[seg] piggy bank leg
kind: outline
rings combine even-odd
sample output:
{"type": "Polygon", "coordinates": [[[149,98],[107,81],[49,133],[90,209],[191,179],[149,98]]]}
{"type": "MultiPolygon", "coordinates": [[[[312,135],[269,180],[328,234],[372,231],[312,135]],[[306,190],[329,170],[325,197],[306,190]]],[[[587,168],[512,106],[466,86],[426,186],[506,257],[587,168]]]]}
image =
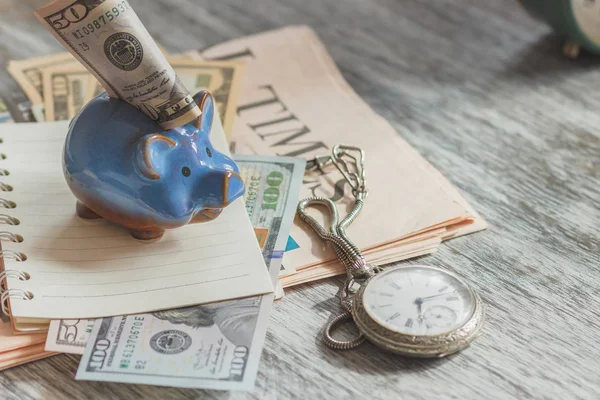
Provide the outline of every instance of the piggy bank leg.
{"type": "Polygon", "coordinates": [[[76,212],[79,217],[83,219],[87,219],[91,220],[103,218],[93,211],[88,207],[82,203],[78,201],[77,200],[76,207],[76,212]]]}
{"type": "Polygon", "coordinates": [[[137,230],[131,230],[130,232],[133,237],[141,241],[155,241],[161,238],[164,234],[165,230],[158,228],[153,228],[153,229],[141,231],[137,230]]]}

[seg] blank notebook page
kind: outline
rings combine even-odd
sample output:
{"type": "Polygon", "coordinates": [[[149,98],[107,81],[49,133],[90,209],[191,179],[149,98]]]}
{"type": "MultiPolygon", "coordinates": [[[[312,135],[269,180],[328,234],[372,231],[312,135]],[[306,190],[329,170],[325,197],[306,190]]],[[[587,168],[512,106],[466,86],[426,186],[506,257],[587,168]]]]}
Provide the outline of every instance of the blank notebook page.
{"type": "MultiPolygon", "coordinates": [[[[69,122],[56,123],[3,125],[0,129],[0,151],[7,158],[0,160],[0,169],[9,170],[9,176],[0,176],[0,181],[13,187],[12,191],[0,191],[0,198],[16,203],[16,209],[0,208],[0,214],[18,218],[21,224],[15,226],[2,223],[0,230],[21,235],[25,240],[19,244],[2,239],[2,250],[13,250],[27,254],[27,261],[18,262],[4,254],[5,269],[25,271],[31,277],[24,282],[10,276],[7,280],[8,288],[28,290],[35,296],[30,300],[12,298],[10,302],[11,314],[23,323],[30,319],[89,318],[154,311],[272,292],[272,285],[241,197],[226,208],[219,217],[210,222],[190,225],[167,231],[160,241],[149,244],[141,243],[131,237],[127,230],[102,220],[88,221],[80,219],[75,212],[76,199],[66,184],[62,169],[62,151],[69,122]]],[[[228,154],[226,142],[219,119],[215,118],[210,140],[216,148],[228,154]]]]}

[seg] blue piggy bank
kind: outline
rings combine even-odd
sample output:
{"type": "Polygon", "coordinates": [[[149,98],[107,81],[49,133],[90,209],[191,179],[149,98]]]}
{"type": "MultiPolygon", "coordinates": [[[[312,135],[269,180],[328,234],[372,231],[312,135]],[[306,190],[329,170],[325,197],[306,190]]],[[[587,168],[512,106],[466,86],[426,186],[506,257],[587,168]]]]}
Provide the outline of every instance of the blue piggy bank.
{"type": "Polygon", "coordinates": [[[88,219],[103,218],[128,229],[133,237],[142,240],[160,239],[165,230],[180,227],[190,223],[210,221],[218,216],[224,208],[245,192],[238,168],[232,159],[214,149],[209,139],[214,113],[214,100],[208,91],[201,91],[193,97],[203,113],[197,120],[180,127],[166,131],[136,108],[121,100],[110,98],[104,93],[91,101],[71,122],[64,147],[63,168],[67,184],[77,199],[76,210],[80,217],[88,219]]]}

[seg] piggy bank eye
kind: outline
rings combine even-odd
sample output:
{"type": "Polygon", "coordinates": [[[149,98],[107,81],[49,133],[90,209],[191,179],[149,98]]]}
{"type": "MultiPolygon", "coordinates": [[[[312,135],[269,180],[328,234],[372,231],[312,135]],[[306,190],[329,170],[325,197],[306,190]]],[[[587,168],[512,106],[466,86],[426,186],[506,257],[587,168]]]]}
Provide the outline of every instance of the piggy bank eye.
{"type": "Polygon", "coordinates": [[[185,166],[182,168],[182,172],[183,176],[188,177],[191,175],[191,171],[189,167],[185,166]]]}
{"type": "Polygon", "coordinates": [[[207,146],[206,148],[206,152],[209,157],[212,157],[212,155],[211,151],[207,146]]]}

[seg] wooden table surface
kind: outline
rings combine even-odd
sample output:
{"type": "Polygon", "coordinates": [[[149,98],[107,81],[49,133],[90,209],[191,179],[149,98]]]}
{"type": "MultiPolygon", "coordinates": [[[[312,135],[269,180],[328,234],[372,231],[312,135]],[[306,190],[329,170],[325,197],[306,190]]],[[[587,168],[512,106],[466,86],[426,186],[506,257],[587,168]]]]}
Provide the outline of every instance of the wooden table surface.
{"type": "MultiPolygon", "coordinates": [[[[73,381],[79,356],[61,355],[0,373],[0,399],[138,399],[285,399],[358,398],[393,399],[544,399],[598,398],[600,391],[600,276],[600,113],[600,58],[584,56],[574,62],[561,56],[561,41],[543,25],[529,18],[515,1],[481,0],[206,0],[131,0],[131,4],[156,40],[172,53],[205,47],[232,38],[290,24],[308,24],[316,30],[352,87],[379,113],[389,120],[413,146],[457,186],[490,224],[489,230],[444,243],[436,254],[419,261],[453,269],[471,281],[487,305],[488,316],[483,335],[471,347],[457,356],[437,361],[413,361],[387,354],[368,344],[349,352],[334,352],[324,347],[317,338],[324,323],[339,309],[335,296],[340,280],[332,279],[291,289],[274,308],[254,392],[236,393],[73,381]]],[[[4,69],[8,60],[43,55],[65,50],[33,17],[33,10],[49,0],[2,0],[0,7],[0,95],[9,96],[20,91],[4,69]]]]}

